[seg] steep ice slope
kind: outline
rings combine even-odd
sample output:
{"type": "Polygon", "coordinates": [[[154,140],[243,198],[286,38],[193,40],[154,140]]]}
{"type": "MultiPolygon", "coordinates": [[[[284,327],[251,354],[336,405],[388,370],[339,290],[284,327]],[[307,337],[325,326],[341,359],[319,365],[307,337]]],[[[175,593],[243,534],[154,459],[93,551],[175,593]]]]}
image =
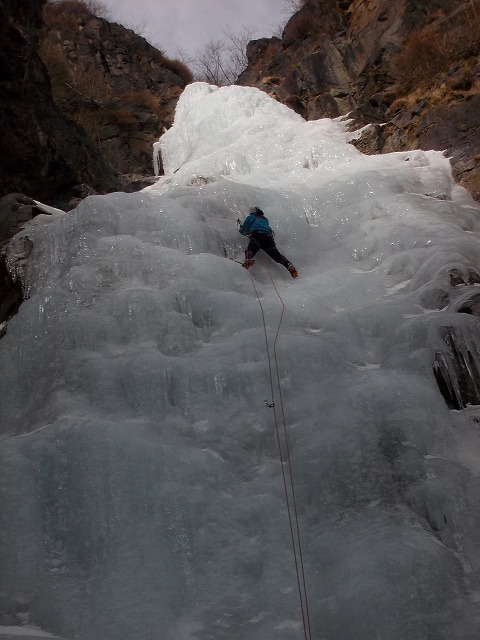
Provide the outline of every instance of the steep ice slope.
{"type": "Polygon", "coordinates": [[[269,271],[286,307],[276,347],[296,491],[313,638],[325,640],[472,640],[477,637],[479,440],[468,412],[449,412],[433,375],[434,352],[445,347],[441,327],[455,326],[474,351],[479,329],[475,317],[453,312],[466,287],[452,288],[449,275],[452,269],[467,273],[479,265],[479,209],[464,191],[452,185],[448,161],[438,153],[411,152],[366,158],[348,143],[343,123],[327,120],[309,123],[255,89],[193,84],[182,94],[173,128],[160,140],[167,175],[142,193],[87,198],[71,215],[38,218],[25,232],[35,246],[25,274],[30,294],[0,342],[1,462],[0,491],[0,625],[32,625],[63,638],[169,640],[287,640],[304,637],[272,410],[263,403],[270,398],[270,382],[261,311],[249,273],[225,257],[241,258],[245,243],[235,225],[253,203],[263,208],[275,229],[278,246],[296,265],[301,276],[293,281],[283,268],[261,257],[251,272],[262,303],[271,348],[282,310],[269,271]]]}

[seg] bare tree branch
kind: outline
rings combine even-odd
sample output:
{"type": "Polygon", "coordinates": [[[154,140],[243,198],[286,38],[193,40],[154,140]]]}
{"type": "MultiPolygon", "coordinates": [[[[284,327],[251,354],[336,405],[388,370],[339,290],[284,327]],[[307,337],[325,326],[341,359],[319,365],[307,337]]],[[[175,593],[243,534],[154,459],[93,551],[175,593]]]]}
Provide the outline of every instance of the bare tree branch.
{"type": "Polygon", "coordinates": [[[236,33],[229,26],[223,31],[224,39],[211,40],[192,57],[187,55],[184,51],[178,50],[177,54],[181,60],[192,68],[196,79],[220,86],[234,84],[239,75],[247,66],[246,48],[248,43],[254,36],[254,31],[244,26],[236,33]]]}

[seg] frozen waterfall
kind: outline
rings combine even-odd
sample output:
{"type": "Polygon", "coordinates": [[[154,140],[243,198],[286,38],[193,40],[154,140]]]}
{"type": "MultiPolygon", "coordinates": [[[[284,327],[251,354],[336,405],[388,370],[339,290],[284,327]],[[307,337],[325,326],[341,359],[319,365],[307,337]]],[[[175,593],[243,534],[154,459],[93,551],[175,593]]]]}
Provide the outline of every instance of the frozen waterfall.
{"type": "Polygon", "coordinates": [[[352,144],[344,122],[326,119],[310,123],[256,89],[189,84],[178,104],[174,125],[158,142],[166,175],[141,193],[87,197],[73,213],[38,216],[10,244],[10,261],[29,294],[0,343],[0,637],[51,637],[74,640],[299,640],[304,637],[281,469],[269,399],[270,383],[262,313],[249,274],[258,290],[271,350],[282,308],[269,271],[286,307],[277,341],[278,366],[294,479],[313,640],[478,640],[480,585],[480,410],[476,414],[480,334],[475,308],[480,292],[480,208],[452,179],[448,160],[441,153],[416,151],[365,157],[352,144]],[[246,243],[235,226],[253,204],[262,208],[275,229],[277,245],[299,269],[298,280],[263,255],[249,273],[228,258],[241,260],[246,243]],[[17,261],[15,248],[27,239],[34,244],[28,262],[17,261]]]}

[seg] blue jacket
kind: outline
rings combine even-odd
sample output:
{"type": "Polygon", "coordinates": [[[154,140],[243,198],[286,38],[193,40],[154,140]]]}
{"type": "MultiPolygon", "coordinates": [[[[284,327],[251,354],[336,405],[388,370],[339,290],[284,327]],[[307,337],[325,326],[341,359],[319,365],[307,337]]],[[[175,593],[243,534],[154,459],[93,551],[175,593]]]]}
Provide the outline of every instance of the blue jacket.
{"type": "Polygon", "coordinates": [[[251,212],[240,227],[239,232],[243,235],[247,235],[253,232],[260,232],[268,234],[273,236],[273,232],[269,224],[268,219],[264,216],[260,216],[251,212]]]}

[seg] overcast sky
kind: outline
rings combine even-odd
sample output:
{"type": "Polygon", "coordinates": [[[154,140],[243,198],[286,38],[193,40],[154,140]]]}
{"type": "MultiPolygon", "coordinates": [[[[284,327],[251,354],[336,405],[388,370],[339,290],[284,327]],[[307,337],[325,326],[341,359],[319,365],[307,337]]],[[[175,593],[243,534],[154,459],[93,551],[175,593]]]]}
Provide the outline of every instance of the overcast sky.
{"type": "Polygon", "coordinates": [[[210,40],[222,38],[222,30],[229,26],[233,32],[240,31],[244,26],[254,31],[253,38],[269,37],[278,29],[279,25],[285,23],[288,13],[289,0],[101,0],[107,6],[112,20],[144,32],[142,34],[148,41],[164,51],[169,57],[175,57],[178,49],[192,55],[210,40]]]}

